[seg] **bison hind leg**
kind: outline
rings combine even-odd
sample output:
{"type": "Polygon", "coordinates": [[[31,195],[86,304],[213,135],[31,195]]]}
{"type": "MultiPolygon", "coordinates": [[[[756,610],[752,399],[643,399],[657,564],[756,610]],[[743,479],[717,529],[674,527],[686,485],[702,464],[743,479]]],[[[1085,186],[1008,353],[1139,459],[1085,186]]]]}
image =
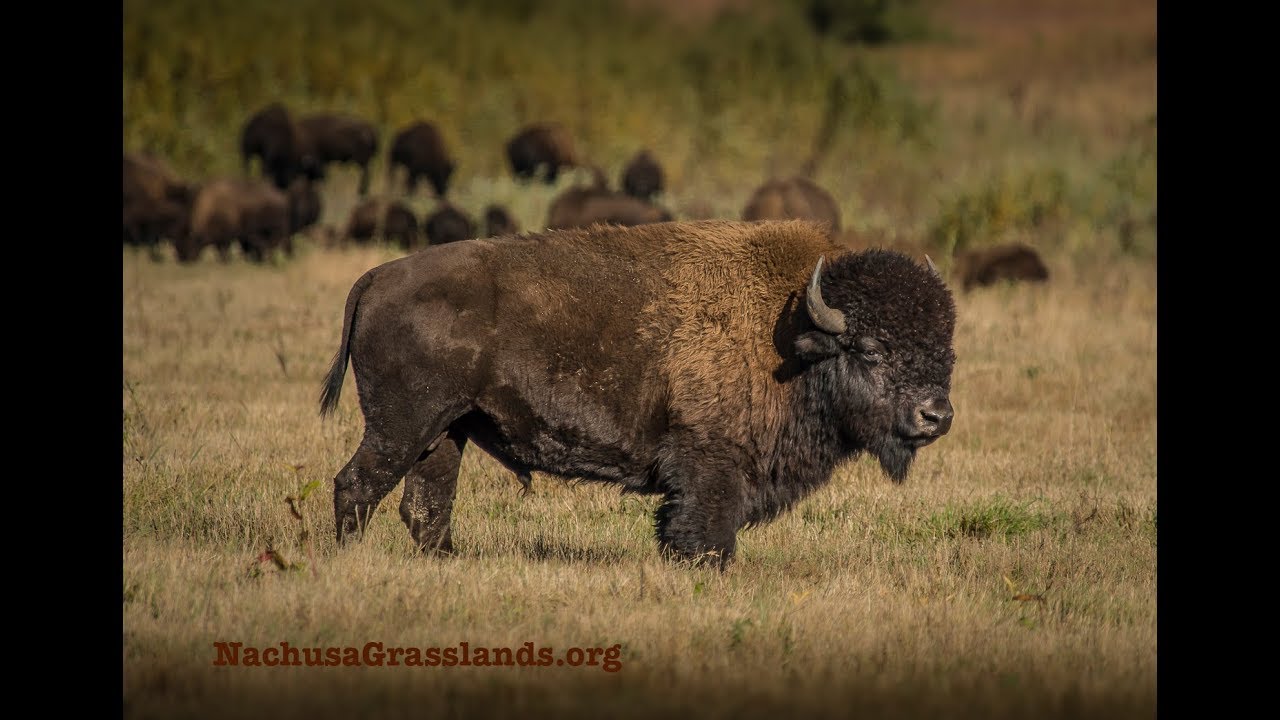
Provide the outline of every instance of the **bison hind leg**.
{"type": "Polygon", "coordinates": [[[402,517],[409,508],[411,517],[423,520],[419,534],[423,536],[442,522],[447,527],[461,454],[464,435],[446,432],[461,414],[460,408],[447,407],[428,417],[420,414],[419,409],[430,404],[405,404],[390,402],[372,402],[368,407],[380,408],[376,413],[365,412],[365,434],[355,453],[334,478],[335,535],[340,546],[350,537],[361,538],[373,511],[408,472],[413,471],[406,490],[408,505],[402,500],[402,517]],[[440,504],[447,495],[448,504],[440,504]]]}
{"type": "Polygon", "coordinates": [[[435,440],[419,457],[405,477],[405,486],[400,507],[400,515],[419,551],[425,553],[453,554],[450,524],[452,509],[456,492],[456,484],[467,436],[455,429],[450,429],[435,440]]]}

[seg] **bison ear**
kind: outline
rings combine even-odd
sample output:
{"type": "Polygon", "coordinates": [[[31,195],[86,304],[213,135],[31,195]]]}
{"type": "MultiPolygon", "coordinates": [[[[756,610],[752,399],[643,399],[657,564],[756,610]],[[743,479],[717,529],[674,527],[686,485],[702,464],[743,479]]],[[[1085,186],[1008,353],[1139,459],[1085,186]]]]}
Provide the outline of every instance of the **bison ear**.
{"type": "Polygon", "coordinates": [[[824,332],[818,331],[813,331],[804,334],[797,338],[794,344],[797,356],[801,359],[808,362],[816,362],[837,355],[840,351],[840,347],[836,338],[824,332]]]}

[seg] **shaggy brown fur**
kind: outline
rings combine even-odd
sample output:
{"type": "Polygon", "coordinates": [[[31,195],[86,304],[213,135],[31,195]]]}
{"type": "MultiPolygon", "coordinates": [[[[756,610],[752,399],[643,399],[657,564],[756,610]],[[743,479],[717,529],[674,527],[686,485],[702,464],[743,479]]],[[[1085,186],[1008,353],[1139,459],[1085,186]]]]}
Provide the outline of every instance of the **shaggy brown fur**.
{"type": "Polygon", "coordinates": [[[419,246],[420,232],[417,218],[408,206],[399,201],[382,198],[367,198],[359,203],[352,212],[342,236],[343,241],[367,242],[379,237],[398,243],[401,248],[407,251],[419,246]]]}
{"type": "Polygon", "coordinates": [[[376,130],[370,123],[353,116],[330,113],[313,113],[300,117],[297,121],[297,127],[304,137],[302,142],[314,154],[318,170],[314,179],[323,179],[327,173],[327,165],[334,163],[353,163],[361,169],[359,192],[362,196],[367,194],[369,186],[369,163],[376,154],[378,143],[376,130]]]}
{"type": "Polygon", "coordinates": [[[176,239],[187,234],[192,204],[197,188],[178,177],[165,163],[150,155],[138,153],[124,153],[123,159],[123,244],[145,246],[155,253],[162,239],[176,239]]]}
{"type": "Polygon", "coordinates": [[[533,471],[619,484],[627,491],[664,495],[654,521],[661,547],[677,558],[730,560],[739,528],[771,519],[829,480],[838,464],[865,451],[876,456],[891,479],[904,481],[916,451],[949,431],[954,307],[950,293],[935,272],[896,252],[842,252],[816,223],[705,221],[559,231],[433,247],[372,269],[356,282],[347,300],[341,342],[321,395],[321,413],[334,410],[350,355],[366,425],[361,446],[335,478],[335,528],[339,542],[360,532],[370,513],[403,476],[402,518],[421,549],[451,550],[450,517],[463,447],[472,441],[524,479],[533,471]]]}
{"type": "Polygon", "coordinates": [[[178,259],[183,262],[195,262],[205,246],[214,246],[223,261],[229,260],[232,245],[238,242],[246,257],[255,262],[264,262],[273,250],[280,247],[290,256],[293,252],[290,221],[291,215],[289,197],[268,183],[251,179],[231,178],[211,181],[202,187],[193,205],[190,234],[175,243],[178,259]]]}
{"type": "Polygon", "coordinates": [[[438,198],[444,198],[447,193],[450,178],[455,170],[455,163],[447,151],[442,135],[432,123],[419,121],[406,127],[396,134],[390,149],[387,170],[388,188],[393,187],[396,168],[403,167],[406,172],[407,193],[412,196],[420,179],[424,177],[429,180],[438,198]]]}
{"type": "Polygon", "coordinates": [[[623,191],[629,195],[645,201],[651,201],[654,196],[662,192],[664,185],[664,174],[661,167],[647,149],[642,149],[627,165],[624,170],[620,182],[623,191]]]}
{"type": "Polygon", "coordinates": [[[1049,277],[1048,269],[1035,249],[1020,242],[983,248],[970,249],[959,254],[956,260],[957,273],[962,279],[963,289],[967,292],[975,287],[992,285],[1004,281],[1045,282],[1049,277]]]}
{"type": "Polygon", "coordinates": [[[580,162],[574,143],[567,129],[560,123],[541,123],[527,126],[508,141],[505,149],[513,173],[518,180],[526,181],[532,179],[541,171],[544,182],[549,185],[554,184],[561,169],[579,166],[580,162]]]}
{"type": "Polygon", "coordinates": [[[519,234],[519,228],[517,224],[506,208],[498,205],[489,205],[485,211],[486,237],[495,237],[519,234]]]}
{"type": "Polygon", "coordinates": [[[825,190],[809,179],[801,176],[766,182],[753,193],[743,210],[742,219],[748,221],[794,219],[804,219],[827,224],[830,234],[838,233],[841,229],[839,211],[834,198],[825,190]]]}

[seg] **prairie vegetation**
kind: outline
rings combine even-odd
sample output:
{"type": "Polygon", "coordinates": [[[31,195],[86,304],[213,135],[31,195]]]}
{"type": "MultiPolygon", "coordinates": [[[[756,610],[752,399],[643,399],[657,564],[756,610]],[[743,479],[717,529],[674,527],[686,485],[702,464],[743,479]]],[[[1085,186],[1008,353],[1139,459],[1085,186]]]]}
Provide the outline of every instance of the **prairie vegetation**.
{"type": "MultiPolygon", "coordinates": [[[[813,174],[838,199],[851,245],[886,244],[930,252],[945,272],[952,249],[1018,239],[1040,249],[1051,271],[1049,283],[958,291],[953,430],[921,453],[906,485],[893,486],[870,458],[848,464],[829,485],[771,524],[739,533],[738,557],[727,573],[675,566],[658,559],[651,526],[655,500],[535,474],[532,495],[482,452],[467,448],[454,513],[455,558],[418,558],[398,516],[399,488],[384,501],[363,543],[339,551],[333,540],[332,481],[364,429],[350,380],[334,418],[317,416],[319,381],[337,347],[347,291],[360,273],[399,254],[390,247],[331,250],[301,242],[296,259],[272,265],[155,262],[134,248],[123,252],[123,700],[127,717],[651,717],[676,711],[711,718],[811,715],[887,717],[1130,717],[1155,714],[1157,489],[1156,472],[1155,3],[947,0],[903,5],[876,46],[813,34],[799,4],[719,3],[740,13],[667,16],[669,3],[286,1],[264,4],[126,1],[124,9],[124,147],[157,152],[193,180],[239,173],[238,128],[250,111],[277,98],[301,110],[350,110],[390,133],[420,116],[438,123],[461,161],[450,198],[477,216],[487,202],[505,203],[524,229],[540,228],[553,188],[515,185],[501,155],[502,142],[525,121],[560,119],[611,177],[644,144],[667,169],[666,204],[680,217],[736,217],[752,188],[771,174],[797,172],[830,114],[838,118],[813,174]],[[362,646],[373,640],[388,646],[621,647],[619,672],[593,667],[214,667],[216,641],[266,647],[362,646]]],[[[324,189],[324,223],[339,225],[356,202],[356,174],[336,170],[324,189]]]]}

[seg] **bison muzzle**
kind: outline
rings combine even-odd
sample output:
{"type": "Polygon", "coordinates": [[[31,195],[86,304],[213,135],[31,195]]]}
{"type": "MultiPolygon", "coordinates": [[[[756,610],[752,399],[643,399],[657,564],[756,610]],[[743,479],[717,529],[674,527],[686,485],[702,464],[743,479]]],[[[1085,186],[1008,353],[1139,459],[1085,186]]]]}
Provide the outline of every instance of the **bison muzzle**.
{"type": "Polygon", "coordinates": [[[335,530],[339,544],[361,533],[381,500],[404,478],[400,515],[419,549],[452,552],[451,514],[464,446],[472,442],[522,478],[533,471],[621,485],[622,491],[662,495],[655,519],[657,540],[667,556],[728,565],[740,529],[773,519],[831,478],[838,465],[867,451],[892,480],[903,482],[918,450],[948,432],[954,412],[949,400],[955,320],[953,296],[935,269],[891,250],[851,252],[832,245],[823,226],[805,221],[756,222],[698,221],[554,231],[496,240],[477,239],[442,245],[375,267],[356,281],[346,301],[341,342],[321,391],[320,414],[335,410],[350,358],[366,429],[359,447],[334,479],[335,530]]]}

